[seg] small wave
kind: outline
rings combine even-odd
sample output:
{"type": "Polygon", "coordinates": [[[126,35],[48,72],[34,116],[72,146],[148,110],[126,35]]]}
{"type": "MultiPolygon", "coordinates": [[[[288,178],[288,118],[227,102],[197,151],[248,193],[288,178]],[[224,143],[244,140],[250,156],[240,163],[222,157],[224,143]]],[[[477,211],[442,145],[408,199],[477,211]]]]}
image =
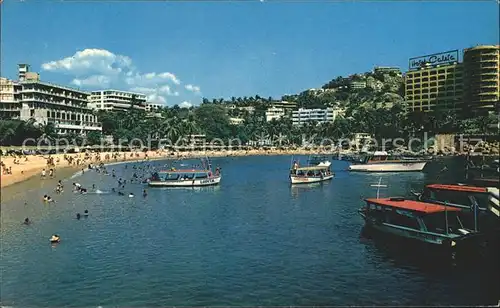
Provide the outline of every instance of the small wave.
{"type": "Polygon", "coordinates": [[[70,177],[70,179],[73,179],[77,177],[82,175],[84,173],[81,171],[79,171],[77,172],[70,177]]]}

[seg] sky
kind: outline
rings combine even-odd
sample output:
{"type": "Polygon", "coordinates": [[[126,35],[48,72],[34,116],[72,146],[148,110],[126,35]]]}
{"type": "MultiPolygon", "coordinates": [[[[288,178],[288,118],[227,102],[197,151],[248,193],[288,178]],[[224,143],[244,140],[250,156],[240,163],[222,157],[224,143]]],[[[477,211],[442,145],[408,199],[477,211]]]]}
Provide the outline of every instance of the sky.
{"type": "Polygon", "coordinates": [[[372,70],[374,66],[398,66],[404,71],[408,68],[408,58],[439,52],[465,48],[480,44],[499,44],[499,9],[496,1],[376,1],[372,2],[352,1],[289,1],[267,0],[213,1],[107,1],[4,0],[1,6],[1,49],[0,76],[17,80],[17,63],[29,63],[32,71],[39,72],[42,80],[87,90],[107,89],[108,88],[140,92],[148,95],[149,100],[170,106],[177,104],[184,106],[198,105],[204,96],[209,99],[254,96],[279,98],[283,95],[298,93],[310,88],[318,88],[333,78],[372,70]]]}

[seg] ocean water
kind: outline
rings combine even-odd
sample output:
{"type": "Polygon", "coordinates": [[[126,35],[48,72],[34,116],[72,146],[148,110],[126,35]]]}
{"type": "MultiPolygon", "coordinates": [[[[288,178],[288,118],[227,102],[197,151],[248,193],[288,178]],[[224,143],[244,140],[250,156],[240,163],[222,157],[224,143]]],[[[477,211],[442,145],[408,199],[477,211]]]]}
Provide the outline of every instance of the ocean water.
{"type": "MultiPolygon", "coordinates": [[[[219,187],[188,189],[148,188],[139,183],[126,184],[123,197],[111,192],[119,177],[129,180],[134,172],[141,173],[132,166],[145,166],[148,162],[108,166],[116,172],[117,178],[90,171],[65,181],[65,192],[59,196],[52,191],[54,187],[44,184],[20,192],[2,203],[1,248],[1,305],[17,307],[64,306],[72,307],[147,306],[280,305],[461,305],[496,304],[500,298],[494,273],[479,266],[456,267],[429,261],[424,250],[409,257],[401,251],[361,235],[363,223],[357,212],[364,198],[376,196],[376,188],[370,187],[381,179],[387,187],[380,190],[381,196],[407,196],[411,190],[420,190],[424,184],[446,176],[438,172],[441,163],[431,166],[427,173],[377,174],[347,173],[347,163],[335,160],[332,167],[337,176],[330,182],[309,186],[290,186],[288,180],[289,156],[265,157],[214,158],[213,165],[222,167],[223,179],[219,187]],[[88,194],[76,194],[71,191],[71,183],[75,180],[90,190],[88,194]],[[53,233],[60,235],[62,242],[52,247],[48,240],[53,233]],[[51,194],[57,202],[45,205],[40,201],[44,194],[51,194]],[[77,220],[74,215],[89,210],[90,217],[77,220]],[[35,221],[30,227],[21,224],[26,216],[35,221]],[[142,191],[146,188],[149,195],[142,197],[142,191]],[[134,198],[127,197],[130,192],[135,194],[134,198]]],[[[148,163],[158,167],[166,163],[158,161],[148,163]]]]}

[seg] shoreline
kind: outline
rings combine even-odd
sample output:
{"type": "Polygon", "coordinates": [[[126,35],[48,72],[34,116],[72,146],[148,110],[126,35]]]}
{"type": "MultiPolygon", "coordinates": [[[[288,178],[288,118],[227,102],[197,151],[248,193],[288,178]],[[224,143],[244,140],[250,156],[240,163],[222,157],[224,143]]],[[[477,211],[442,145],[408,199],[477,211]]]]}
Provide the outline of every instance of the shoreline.
{"type": "Polygon", "coordinates": [[[233,157],[256,156],[289,155],[309,155],[314,153],[309,150],[239,150],[229,151],[191,151],[181,152],[159,151],[135,152],[113,152],[91,153],[56,154],[47,156],[39,155],[28,155],[17,158],[18,163],[15,163],[17,157],[9,156],[2,156],[1,161],[5,164],[5,168],[0,168],[0,187],[1,189],[35,179],[37,176],[41,176],[42,170],[46,171],[46,179],[52,178],[48,175],[50,169],[54,169],[54,178],[58,177],[59,173],[64,172],[69,169],[74,171],[73,175],[77,174],[79,170],[87,170],[89,163],[94,165],[102,163],[106,166],[125,163],[174,159],[193,159],[205,157],[233,157]],[[49,159],[54,160],[54,165],[47,164],[49,159]],[[4,174],[5,169],[10,169],[11,174],[4,174]]]}
{"type": "MultiPolygon", "coordinates": [[[[47,175],[52,167],[54,171],[54,179],[61,172],[66,173],[66,169],[73,170],[72,176],[77,174],[79,170],[87,170],[89,163],[94,165],[102,163],[106,166],[135,162],[152,161],[174,159],[195,159],[205,157],[213,158],[218,157],[272,156],[283,155],[337,155],[338,151],[319,151],[312,149],[254,149],[250,150],[219,150],[175,152],[163,150],[142,152],[113,152],[57,154],[45,156],[41,155],[34,155],[18,156],[15,164],[16,157],[10,156],[1,156],[1,162],[5,164],[5,168],[0,167],[0,188],[3,189],[10,186],[29,181],[41,175],[42,170],[46,169],[47,175]],[[11,168],[12,174],[4,174],[3,170],[11,168]],[[49,158],[54,161],[54,165],[50,166],[47,162],[49,158]]],[[[450,155],[437,155],[436,158],[448,157],[465,156],[464,152],[450,155]]],[[[352,151],[343,151],[343,154],[352,154],[352,151]]]]}

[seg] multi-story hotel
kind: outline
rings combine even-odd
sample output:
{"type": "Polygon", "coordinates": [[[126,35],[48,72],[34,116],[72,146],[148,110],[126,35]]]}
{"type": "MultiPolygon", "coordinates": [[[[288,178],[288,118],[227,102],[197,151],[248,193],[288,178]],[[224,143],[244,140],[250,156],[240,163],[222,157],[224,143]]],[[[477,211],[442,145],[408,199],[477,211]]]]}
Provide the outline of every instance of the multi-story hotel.
{"type": "Polygon", "coordinates": [[[0,77],[0,119],[20,119],[21,104],[19,100],[21,84],[13,81],[6,78],[0,77]]]}
{"type": "Polygon", "coordinates": [[[271,107],[272,108],[268,108],[265,113],[267,123],[273,120],[274,119],[278,120],[279,119],[285,115],[285,111],[283,108],[271,107]]]}
{"type": "Polygon", "coordinates": [[[405,98],[408,111],[430,111],[439,108],[450,110],[459,110],[462,108],[463,96],[463,67],[461,63],[458,63],[458,51],[454,51],[445,53],[432,55],[410,59],[410,70],[406,73],[405,80],[405,98]]]}
{"type": "Polygon", "coordinates": [[[123,91],[108,89],[109,90],[92,91],[90,97],[90,102],[89,107],[93,109],[102,110],[129,110],[132,108],[140,110],[146,110],[146,95],[138,93],[123,91]]]}
{"type": "Polygon", "coordinates": [[[279,108],[283,109],[284,112],[288,114],[292,113],[292,111],[297,109],[298,108],[298,104],[297,102],[283,101],[277,101],[275,102],[271,102],[270,104],[271,108],[279,108]]]}
{"type": "Polygon", "coordinates": [[[499,55],[500,45],[484,45],[465,49],[464,52],[464,84],[465,88],[464,99],[464,107],[469,110],[475,113],[483,113],[497,110],[498,107],[500,86],[499,82],[500,78],[500,59],[499,55]]]}
{"type": "Polygon", "coordinates": [[[339,110],[335,108],[315,109],[309,109],[301,108],[296,111],[293,111],[292,116],[292,124],[297,126],[301,126],[306,123],[314,121],[318,124],[326,123],[330,122],[334,122],[339,112],[339,110]]]}
{"type": "Polygon", "coordinates": [[[145,111],[148,112],[156,112],[162,108],[163,106],[164,105],[148,102],[145,105],[145,111]]]}
{"type": "Polygon", "coordinates": [[[4,106],[3,99],[0,111],[2,118],[20,119],[26,121],[32,118],[36,123],[43,124],[53,123],[57,133],[62,135],[70,133],[83,134],[92,131],[102,131],[102,127],[93,113],[91,109],[87,107],[89,93],[82,91],[45,82],[40,82],[38,74],[33,73],[29,74],[25,65],[20,65],[19,76],[20,82],[18,83],[3,79],[1,90],[1,97],[9,98],[4,106]]]}

